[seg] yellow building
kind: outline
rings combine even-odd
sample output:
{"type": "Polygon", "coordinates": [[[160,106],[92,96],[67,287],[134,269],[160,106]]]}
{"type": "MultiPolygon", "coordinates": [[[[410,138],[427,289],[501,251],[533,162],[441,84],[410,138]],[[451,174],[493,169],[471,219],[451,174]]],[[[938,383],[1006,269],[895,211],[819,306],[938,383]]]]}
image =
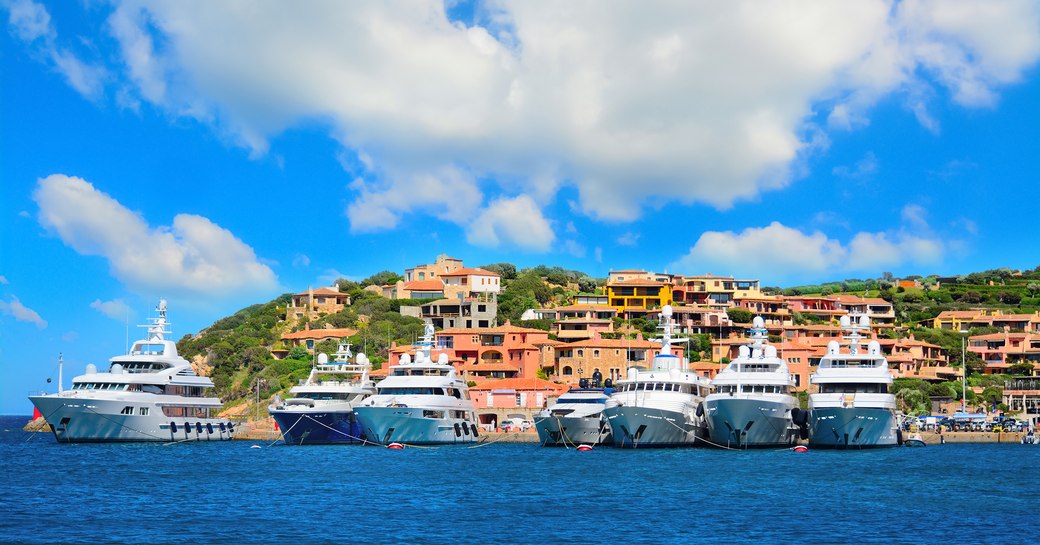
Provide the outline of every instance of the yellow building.
{"type": "Polygon", "coordinates": [[[635,309],[650,310],[659,308],[673,303],[671,284],[639,278],[634,278],[621,281],[607,283],[606,290],[609,305],[622,313],[629,309],[635,309]]]}

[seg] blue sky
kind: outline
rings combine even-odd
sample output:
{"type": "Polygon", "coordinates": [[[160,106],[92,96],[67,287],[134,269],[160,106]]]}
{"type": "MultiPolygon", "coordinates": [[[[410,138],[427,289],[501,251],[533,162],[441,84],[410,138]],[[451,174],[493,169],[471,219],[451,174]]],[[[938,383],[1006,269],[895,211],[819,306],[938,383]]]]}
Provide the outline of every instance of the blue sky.
{"type": "Polygon", "coordinates": [[[767,286],[907,274],[956,274],[997,267],[1031,268],[1040,265],[1033,225],[1040,138],[1040,6],[1035,2],[694,3],[512,2],[234,3],[50,2],[0,1],[0,94],[0,413],[28,413],[27,392],[47,388],[61,351],[69,377],[124,350],[128,320],[131,339],[160,296],[168,299],[176,339],[245,306],[344,277],[358,280],[384,269],[399,271],[446,253],[473,265],[497,262],[560,265],[600,276],[620,267],[758,278],[767,286]]]}

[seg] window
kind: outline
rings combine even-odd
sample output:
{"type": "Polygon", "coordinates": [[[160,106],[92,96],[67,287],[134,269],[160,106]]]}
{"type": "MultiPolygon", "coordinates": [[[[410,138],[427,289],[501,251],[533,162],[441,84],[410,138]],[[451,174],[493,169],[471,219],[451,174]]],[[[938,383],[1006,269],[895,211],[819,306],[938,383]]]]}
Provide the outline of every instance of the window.
{"type": "Polygon", "coordinates": [[[577,357],[582,357],[584,356],[583,349],[578,349],[577,352],[577,357]]]}
{"type": "Polygon", "coordinates": [[[131,406],[126,406],[122,409],[120,414],[127,415],[132,415],[133,413],[133,407],[131,406]]]}
{"type": "Polygon", "coordinates": [[[139,410],[139,415],[143,416],[147,416],[149,413],[149,408],[147,407],[140,407],[139,410]]]}
{"type": "Polygon", "coordinates": [[[573,372],[572,367],[568,366],[564,366],[562,369],[562,375],[568,376],[573,375],[573,372]]]}
{"type": "Polygon", "coordinates": [[[597,358],[596,359],[600,358],[600,351],[599,349],[595,349],[593,352],[593,358],[597,358]]]}

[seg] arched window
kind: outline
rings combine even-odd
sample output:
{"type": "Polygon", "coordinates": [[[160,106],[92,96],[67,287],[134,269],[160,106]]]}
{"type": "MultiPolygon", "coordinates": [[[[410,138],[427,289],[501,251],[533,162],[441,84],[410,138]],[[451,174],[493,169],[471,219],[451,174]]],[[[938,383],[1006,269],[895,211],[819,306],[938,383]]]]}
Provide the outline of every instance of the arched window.
{"type": "Polygon", "coordinates": [[[572,367],[568,366],[564,366],[562,369],[562,375],[568,376],[573,375],[573,372],[572,367]]]}

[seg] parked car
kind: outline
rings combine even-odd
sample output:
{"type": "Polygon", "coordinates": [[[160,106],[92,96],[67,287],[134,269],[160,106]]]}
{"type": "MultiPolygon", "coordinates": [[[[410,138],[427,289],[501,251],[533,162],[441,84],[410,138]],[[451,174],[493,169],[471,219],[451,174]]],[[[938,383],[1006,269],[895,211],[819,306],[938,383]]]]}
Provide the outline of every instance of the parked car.
{"type": "Polygon", "coordinates": [[[533,427],[533,423],[522,415],[511,414],[498,425],[504,431],[510,432],[517,431],[525,432],[533,427]]]}

